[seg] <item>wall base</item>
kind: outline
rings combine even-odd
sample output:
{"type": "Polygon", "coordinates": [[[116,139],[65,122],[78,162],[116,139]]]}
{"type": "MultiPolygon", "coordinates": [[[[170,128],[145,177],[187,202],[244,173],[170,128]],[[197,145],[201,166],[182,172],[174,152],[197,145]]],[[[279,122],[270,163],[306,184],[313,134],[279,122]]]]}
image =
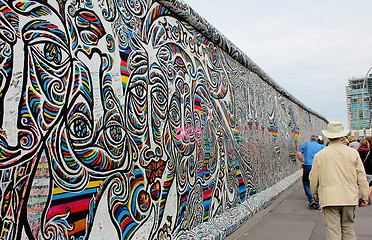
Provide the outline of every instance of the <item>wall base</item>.
{"type": "Polygon", "coordinates": [[[199,239],[208,240],[206,239],[220,240],[225,238],[241,226],[251,217],[269,205],[280,196],[283,192],[294,184],[302,175],[302,170],[299,170],[290,176],[279,182],[273,186],[263,191],[252,196],[243,203],[236,207],[228,210],[222,214],[202,224],[190,231],[179,234],[176,239],[199,239]]]}

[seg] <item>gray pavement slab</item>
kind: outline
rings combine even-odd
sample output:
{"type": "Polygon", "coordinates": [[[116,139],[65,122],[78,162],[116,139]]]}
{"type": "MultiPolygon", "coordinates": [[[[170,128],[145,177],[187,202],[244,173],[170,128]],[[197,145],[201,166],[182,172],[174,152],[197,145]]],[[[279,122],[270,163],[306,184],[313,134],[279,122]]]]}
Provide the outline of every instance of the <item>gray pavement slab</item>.
{"type": "MultiPolygon", "coordinates": [[[[307,208],[308,203],[302,186],[302,182],[298,180],[292,187],[287,190],[269,206],[252,217],[242,226],[226,238],[226,240],[286,240],[317,240],[326,239],[326,234],[321,211],[307,208]]],[[[354,229],[358,240],[372,240],[372,204],[364,208],[357,207],[356,214],[355,225],[354,229]]]]}

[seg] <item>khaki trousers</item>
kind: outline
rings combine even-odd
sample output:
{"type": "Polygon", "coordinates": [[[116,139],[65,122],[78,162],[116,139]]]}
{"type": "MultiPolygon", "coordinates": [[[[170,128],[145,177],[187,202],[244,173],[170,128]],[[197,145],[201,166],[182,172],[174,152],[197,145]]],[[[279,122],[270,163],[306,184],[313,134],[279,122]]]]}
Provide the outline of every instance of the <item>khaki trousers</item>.
{"type": "Polygon", "coordinates": [[[353,228],[354,224],[355,212],[355,206],[328,206],[322,208],[323,217],[326,229],[327,240],[356,240],[355,233],[353,228]]]}

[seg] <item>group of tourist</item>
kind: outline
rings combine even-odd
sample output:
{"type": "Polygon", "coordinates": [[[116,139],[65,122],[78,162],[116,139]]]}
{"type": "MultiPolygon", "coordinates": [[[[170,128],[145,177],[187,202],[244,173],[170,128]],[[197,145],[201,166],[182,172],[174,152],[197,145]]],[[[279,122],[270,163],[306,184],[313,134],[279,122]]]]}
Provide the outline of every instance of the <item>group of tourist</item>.
{"type": "Polygon", "coordinates": [[[372,186],[372,155],[370,147],[372,145],[367,138],[360,141],[360,143],[353,137],[346,138],[349,132],[343,128],[339,121],[333,121],[328,124],[327,129],[322,131],[323,136],[328,139],[327,146],[325,147],[323,138],[316,135],[311,135],[310,142],[304,143],[298,151],[297,156],[303,169],[303,177],[302,179],[305,192],[308,199],[310,208],[322,210],[328,240],[350,239],[351,240],[355,239],[355,233],[353,228],[355,215],[355,207],[359,205],[361,207],[366,207],[369,203],[371,199],[372,186]]]}
{"type": "Polygon", "coordinates": [[[371,199],[372,191],[372,152],[371,154],[372,146],[372,137],[366,137],[362,139],[357,139],[353,136],[348,136],[350,137],[345,137],[344,143],[350,147],[356,149],[358,152],[363,163],[370,189],[369,199],[371,199]]]}
{"type": "Polygon", "coordinates": [[[350,136],[348,140],[349,140],[348,146],[353,148],[357,150],[363,163],[366,174],[367,180],[369,183],[369,190],[370,188],[369,197],[369,201],[371,200],[372,190],[372,152],[371,154],[372,146],[372,138],[368,137],[358,140],[353,136],[350,136]]]}

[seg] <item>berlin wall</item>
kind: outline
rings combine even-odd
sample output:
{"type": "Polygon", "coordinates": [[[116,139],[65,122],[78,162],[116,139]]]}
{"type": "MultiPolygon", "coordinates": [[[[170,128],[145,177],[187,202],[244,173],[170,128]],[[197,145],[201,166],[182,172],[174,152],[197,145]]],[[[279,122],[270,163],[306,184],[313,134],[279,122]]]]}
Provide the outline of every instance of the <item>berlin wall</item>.
{"type": "Polygon", "coordinates": [[[295,155],[300,144],[308,140],[311,133],[318,133],[328,124],[326,119],[305,106],[282,88],[217,30],[180,0],[1,0],[0,8],[0,239],[7,239],[202,239],[222,239],[267,204],[300,177],[300,167],[295,155]]]}

